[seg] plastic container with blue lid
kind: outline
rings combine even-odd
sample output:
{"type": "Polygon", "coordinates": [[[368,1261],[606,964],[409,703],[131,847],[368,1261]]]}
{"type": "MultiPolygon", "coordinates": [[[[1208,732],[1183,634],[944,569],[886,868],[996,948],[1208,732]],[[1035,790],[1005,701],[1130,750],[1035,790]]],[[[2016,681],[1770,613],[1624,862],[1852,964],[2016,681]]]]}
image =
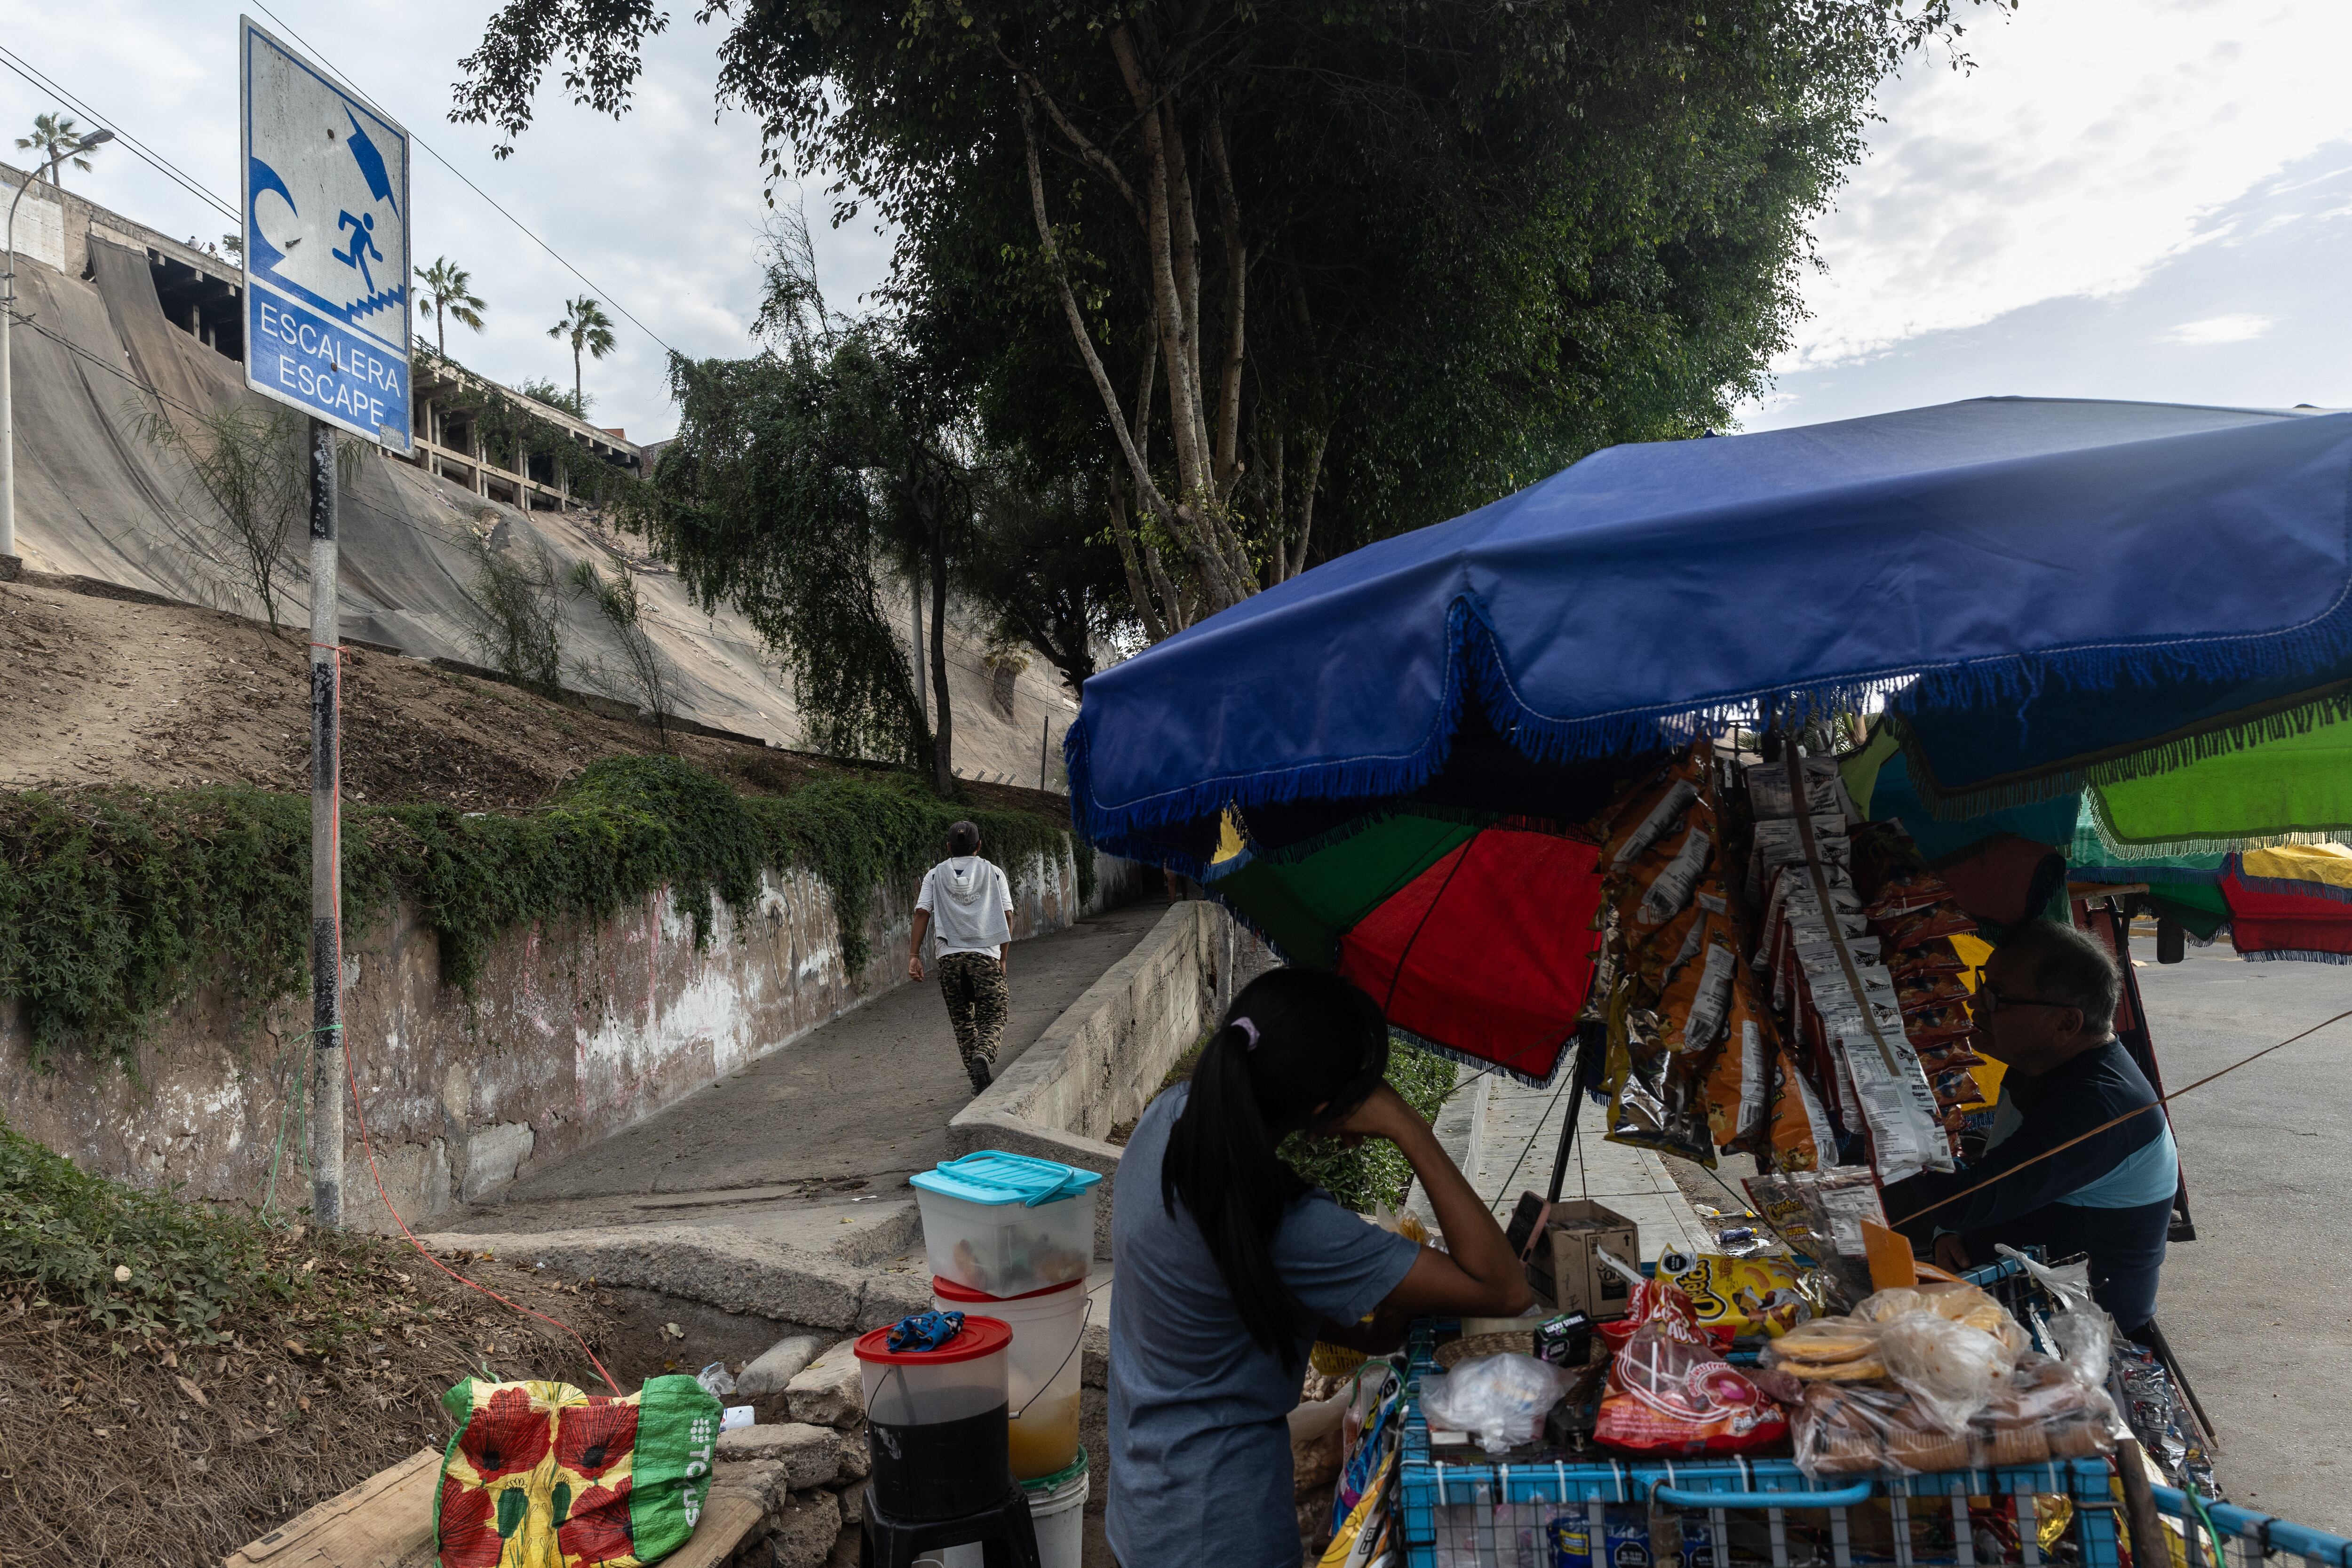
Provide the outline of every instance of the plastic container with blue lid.
{"type": "Polygon", "coordinates": [[[1096,1194],[1102,1174],[1058,1163],[1000,1151],[980,1151],[909,1177],[918,1195],[929,1262],[933,1275],[994,1299],[1013,1298],[1086,1278],[1093,1259],[1096,1194]]]}

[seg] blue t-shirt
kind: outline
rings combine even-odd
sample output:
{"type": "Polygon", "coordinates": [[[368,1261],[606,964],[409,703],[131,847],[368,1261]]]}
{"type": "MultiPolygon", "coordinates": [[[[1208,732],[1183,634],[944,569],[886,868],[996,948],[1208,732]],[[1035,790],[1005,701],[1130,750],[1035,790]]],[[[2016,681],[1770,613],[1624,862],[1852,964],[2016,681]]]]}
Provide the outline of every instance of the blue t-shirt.
{"type": "Polygon", "coordinates": [[[1180,1202],[1171,1216],[1162,1201],[1160,1168],[1167,1141],[1190,1089],[1181,1085],[1160,1095],[1140,1118],[1119,1162],[1112,1216],[1115,1278],[1109,1331],[1108,1404],[1110,1470],[1106,1534],[1123,1568],[1296,1568],[1300,1554],[1286,1416],[1299,1403],[1306,1355],[1322,1319],[1350,1324],[1370,1312],[1402,1282],[1419,1253],[1418,1244],[1369,1224],[1318,1190],[1291,1205],[1272,1240],[1276,1269],[1306,1310],[1296,1331],[1297,1371],[1251,1341],[1197,1227],[1180,1202]]]}

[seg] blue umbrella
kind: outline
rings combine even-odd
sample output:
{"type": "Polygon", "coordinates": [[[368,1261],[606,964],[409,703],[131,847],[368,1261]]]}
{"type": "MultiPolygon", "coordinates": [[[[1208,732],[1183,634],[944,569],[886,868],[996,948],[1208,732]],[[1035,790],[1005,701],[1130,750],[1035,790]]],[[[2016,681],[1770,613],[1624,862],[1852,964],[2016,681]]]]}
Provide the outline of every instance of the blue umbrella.
{"type": "Polygon", "coordinates": [[[1532,487],[1459,518],[1360,549],[1239,605],[1093,678],[1066,743],[1076,826],[1100,847],[1205,875],[1228,807],[1248,822],[1305,813],[1327,830],[1345,803],[1396,800],[1435,786],[1461,735],[1491,739],[1541,774],[1671,744],[1702,722],[1801,713],[1882,697],[1906,721],[1919,790],[1956,816],[2078,788],[2076,763],[2157,743],[2193,750],[2254,735],[2284,710],[2352,691],[2352,416],[2059,400],[1986,399],[1785,431],[1608,448],[1532,487]]]}

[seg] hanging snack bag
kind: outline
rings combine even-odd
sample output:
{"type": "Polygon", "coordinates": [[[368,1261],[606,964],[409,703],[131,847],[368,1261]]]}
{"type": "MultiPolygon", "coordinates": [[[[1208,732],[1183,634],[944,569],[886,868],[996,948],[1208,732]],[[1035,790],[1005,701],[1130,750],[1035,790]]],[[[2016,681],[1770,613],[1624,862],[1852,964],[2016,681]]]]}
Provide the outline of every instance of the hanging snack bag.
{"type": "Polygon", "coordinates": [[[1722,1037],[1732,1007],[1734,976],[1745,969],[1738,956],[1737,938],[1727,916],[1709,915],[1698,925],[1697,954],[1683,962],[1666,983],[1658,1005],[1665,1048],[1681,1056],[1706,1051],[1722,1037]]]}
{"type": "Polygon", "coordinates": [[[1769,1119],[1769,1163],[1776,1172],[1808,1172],[1836,1164],[1836,1139],[1824,1106],[1790,1052],[1784,1047],[1774,1051],[1774,1085],[1769,1119]]]}
{"type": "Polygon", "coordinates": [[[1689,1298],[1670,1283],[1645,1279],[1633,1288],[1629,1317],[1637,1324],[1613,1356],[1594,1432],[1597,1442],[1636,1454],[1739,1453],[1780,1441],[1789,1430],[1780,1406],[1744,1374],[1726,1363],[1701,1327],[1689,1298]]]}
{"type": "Polygon", "coordinates": [[[1750,1151],[1767,1140],[1773,1067],[1777,1043],[1769,1016],[1763,1011],[1753,977],[1744,966],[1738,966],[1731,985],[1730,1002],[1722,1043],[1707,1065],[1703,1088],[1712,1137],[1718,1149],[1750,1151]]]}

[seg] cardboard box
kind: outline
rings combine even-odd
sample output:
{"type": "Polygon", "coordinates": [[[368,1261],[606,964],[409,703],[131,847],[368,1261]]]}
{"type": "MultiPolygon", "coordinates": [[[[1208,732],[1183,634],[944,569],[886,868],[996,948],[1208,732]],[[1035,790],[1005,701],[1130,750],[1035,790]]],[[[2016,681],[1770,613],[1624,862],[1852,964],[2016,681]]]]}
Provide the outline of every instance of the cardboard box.
{"type": "Polygon", "coordinates": [[[1621,1318],[1630,1310],[1630,1283],[1599,1258],[1596,1251],[1603,1248],[1627,1264],[1638,1267],[1643,1255],[1636,1223],[1591,1200],[1563,1200],[1553,1207],[1547,1228],[1537,1240],[1526,1269],[1529,1286],[1558,1312],[1582,1311],[1597,1321],[1621,1318]]]}

